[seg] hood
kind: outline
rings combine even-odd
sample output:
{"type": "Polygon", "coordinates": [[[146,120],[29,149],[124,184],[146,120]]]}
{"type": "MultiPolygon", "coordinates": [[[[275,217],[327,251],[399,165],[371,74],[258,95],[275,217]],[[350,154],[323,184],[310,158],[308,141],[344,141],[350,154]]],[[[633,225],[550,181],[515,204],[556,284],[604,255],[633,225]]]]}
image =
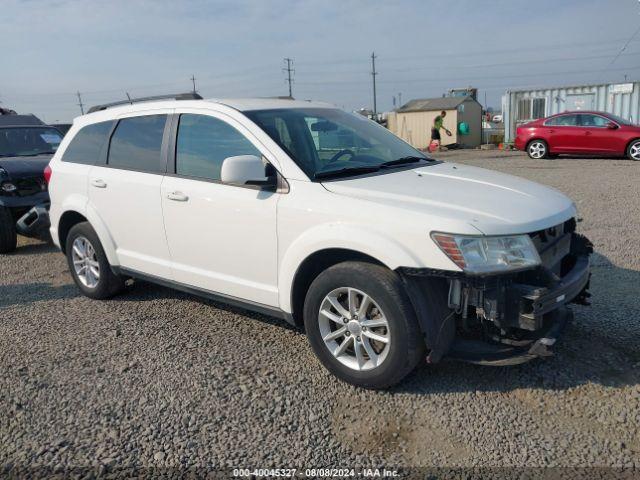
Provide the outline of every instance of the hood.
{"type": "Polygon", "coordinates": [[[409,209],[428,215],[435,221],[438,217],[448,222],[457,221],[466,223],[485,235],[501,234],[526,233],[552,227],[576,215],[576,209],[572,201],[557,190],[514,176],[480,168],[452,163],[443,163],[401,171],[322,183],[325,188],[334,193],[405,209],[409,209]]]}
{"type": "Polygon", "coordinates": [[[12,178],[43,176],[45,167],[46,167],[51,159],[52,155],[39,155],[41,156],[25,157],[0,157],[0,168],[3,168],[8,174],[12,178]]]}

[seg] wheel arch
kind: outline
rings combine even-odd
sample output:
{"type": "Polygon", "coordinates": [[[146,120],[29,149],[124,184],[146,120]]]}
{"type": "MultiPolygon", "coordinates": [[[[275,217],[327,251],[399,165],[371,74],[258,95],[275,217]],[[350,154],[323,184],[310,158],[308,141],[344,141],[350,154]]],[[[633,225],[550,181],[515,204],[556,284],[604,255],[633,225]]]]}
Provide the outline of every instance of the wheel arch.
{"type": "Polygon", "coordinates": [[[629,148],[633,142],[640,141],[640,137],[632,137],[625,145],[623,155],[627,156],[628,154],[629,148]]]}
{"type": "Polygon", "coordinates": [[[285,313],[298,315],[299,311],[294,312],[294,305],[299,305],[301,293],[298,287],[295,296],[298,302],[292,302],[294,283],[304,277],[298,277],[300,271],[309,272],[301,269],[302,265],[307,265],[310,260],[326,268],[341,261],[362,259],[382,265],[391,270],[402,266],[417,267],[423,266],[421,261],[412,250],[380,231],[356,225],[329,223],[318,225],[305,231],[287,245],[281,253],[278,269],[278,290],[279,306],[285,313]]]}
{"type": "Polygon", "coordinates": [[[86,217],[80,213],[74,210],[67,210],[62,214],[58,223],[58,239],[61,250],[65,253],[66,242],[69,232],[73,226],[77,225],[76,224],[88,221],[86,217]]]}
{"type": "Polygon", "coordinates": [[[60,243],[60,249],[65,253],[65,245],[68,234],[72,227],[78,223],[85,221],[89,223],[96,233],[101,243],[110,265],[115,266],[119,265],[116,253],[116,246],[106,226],[96,211],[87,203],[82,203],[72,202],[64,207],[57,224],[57,238],[60,243]]]}
{"type": "Polygon", "coordinates": [[[541,137],[537,136],[528,140],[525,146],[525,151],[527,151],[531,143],[535,142],[536,141],[542,141],[547,147],[548,151],[550,151],[550,149],[549,142],[545,139],[541,137]]]}
{"type": "Polygon", "coordinates": [[[304,303],[308,289],[315,278],[321,273],[332,266],[347,261],[361,261],[387,267],[377,259],[360,251],[346,248],[327,248],[317,251],[307,256],[299,266],[295,273],[291,283],[290,294],[290,304],[292,317],[296,326],[303,327],[303,314],[304,303]]]}

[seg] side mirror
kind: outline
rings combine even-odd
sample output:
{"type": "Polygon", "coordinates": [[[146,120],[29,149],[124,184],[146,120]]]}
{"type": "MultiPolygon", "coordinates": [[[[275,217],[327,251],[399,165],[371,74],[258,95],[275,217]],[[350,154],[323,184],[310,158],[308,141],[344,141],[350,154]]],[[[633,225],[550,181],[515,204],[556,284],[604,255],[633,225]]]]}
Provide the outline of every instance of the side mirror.
{"type": "Polygon", "coordinates": [[[606,125],[606,128],[609,129],[613,130],[618,128],[618,125],[616,123],[612,122],[608,122],[606,125]]]}
{"type": "Polygon", "coordinates": [[[258,157],[254,155],[239,155],[225,158],[222,164],[221,171],[221,182],[226,183],[240,185],[246,185],[261,186],[265,188],[277,188],[277,180],[276,175],[267,175],[267,168],[262,160],[258,157]]]}

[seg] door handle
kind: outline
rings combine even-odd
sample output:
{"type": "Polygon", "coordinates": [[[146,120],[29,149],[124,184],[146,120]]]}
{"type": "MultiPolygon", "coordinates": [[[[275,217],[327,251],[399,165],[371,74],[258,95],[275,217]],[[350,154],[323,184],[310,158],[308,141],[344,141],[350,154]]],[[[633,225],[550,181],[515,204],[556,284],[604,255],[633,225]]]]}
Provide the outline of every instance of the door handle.
{"type": "Polygon", "coordinates": [[[106,188],[107,186],[106,182],[105,182],[101,179],[94,179],[91,181],[91,185],[97,188],[106,188]]]}
{"type": "Polygon", "coordinates": [[[176,192],[172,192],[167,195],[167,198],[174,201],[184,202],[188,201],[189,197],[183,193],[178,191],[174,191],[176,192]]]}
{"type": "Polygon", "coordinates": [[[549,131],[548,129],[548,133],[553,133],[556,131],[552,129],[550,129],[549,131]]]}
{"type": "Polygon", "coordinates": [[[592,135],[592,132],[588,131],[587,132],[586,130],[585,135],[592,135]]]}

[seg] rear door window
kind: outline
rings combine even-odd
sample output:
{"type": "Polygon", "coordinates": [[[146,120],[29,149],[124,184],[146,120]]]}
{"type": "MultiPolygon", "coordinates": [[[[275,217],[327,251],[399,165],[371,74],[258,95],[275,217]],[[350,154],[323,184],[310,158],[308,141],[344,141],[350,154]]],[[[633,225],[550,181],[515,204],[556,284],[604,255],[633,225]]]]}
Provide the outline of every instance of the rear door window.
{"type": "Polygon", "coordinates": [[[96,165],[101,151],[107,140],[113,124],[111,121],[88,125],[82,128],[73,138],[64,153],[62,159],[63,162],[67,162],[88,165],[96,165]]]}
{"type": "Polygon", "coordinates": [[[577,115],[564,115],[556,117],[547,120],[545,123],[546,126],[577,126],[578,124],[577,115]]]}
{"type": "Polygon", "coordinates": [[[181,114],[177,137],[176,154],[176,174],[184,176],[200,178],[219,181],[222,164],[225,158],[233,156],[246,155],[254,155],[260,157],[261,153],[246,137],[233,127],[222,120],[207,115],[189,114],[181,114]]]}
{"type": "Polygon", "coordinates": [[[149,115],[120,119],[111,139],[107,163],[111,167],[154,173],[160,173],[164,171],[161,152],[163,137],[167,115],[149,115]]]}

